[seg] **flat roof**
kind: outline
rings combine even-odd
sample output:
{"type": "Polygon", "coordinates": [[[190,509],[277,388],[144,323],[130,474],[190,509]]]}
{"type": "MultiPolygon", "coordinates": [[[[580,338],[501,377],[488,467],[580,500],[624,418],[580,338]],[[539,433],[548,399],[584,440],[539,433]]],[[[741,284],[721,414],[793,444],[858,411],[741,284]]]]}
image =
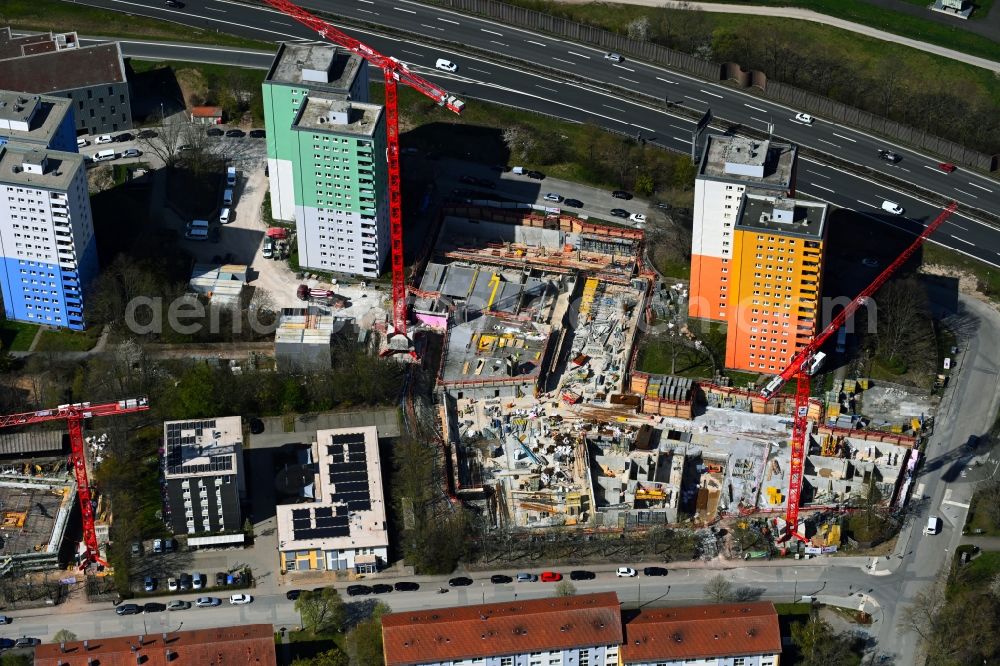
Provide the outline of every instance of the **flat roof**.
{"type": "Polygon", "coordinates": [[[790,189],[797,148],[795,145],[772,141],[709,134],[706,138],[706,143],[699,166],[699,178],[741,183],[758,187],[786,191],[790,189]]]}
{"type": "Polygon", "coordinates": [[[64,191],[68,189],[78,169],[84,169],[83,157],[78,154],[46,149],[35,146],[11,143],[0,146],[0,183],[60,191],[64,191]],[[23,169],[25,163],[36,164],[45,159],[47,165],[44,173],[33,173],[23,169]]]}
{"type": "Polygon", "coordinates": [[[481,382],[485,383],[510,380],[530,380],[538,376],[541,362],[551,330],[549,326],[528,321],[513,321],[498,318],[492,315],[484,315],[470,322],[455,326],[449,330],[444,361],[441,370],[441,381],[447,385],[459,385],[463,382],[481,382]],[[507,360],[513,358],[514,374],[510,375],[507,360]]]}
{"type": "Polygon", "coordinates": [[[266,82],[302,86],[347,94],[365,61],[341,47],[322,42],[285,42],[279,45],[278,51],[265,79],[266,82]],[[326,81],[311,79],[309,72],[325,72],[326,81]]]}
{"type": "Polygon", "coordinates": [[[316,469],[313,501],[279,505],[276,509],[278,528],[279,551],[307,550],[340,550],[388,546],[386,515],[378,443],[378,430],[374,425],[356,428],[327,429],[317,431],[313,450],[316,469]]]}
{"type": "Polygon", "coordinates": [[[214,475],[223,472],[237,473],[239,468],[237,457],[242,455],[242,421],[240,416],[164,422],[164,456],[166,460],[166,478],[214,475]]]}
{"type": "Polygon", "coordinates": [[[773,197],[749,193],[745,195],[736,226],[737,229],[771,232],[787,236],[792,236],[815,240],[821,240],[825,237],[826,229],[827,204],[784,197],[773,197]]]}
{"type": "Polygon", "coordinates": [[[121,51],[118,42],[61,50],[0,60],[0,79],[6,89],[35,93],[51,93],[89,87],[97,85],[124,83],[126,79],[121,51]]]}
{"type": "Polygon", "coordinates": [[[531,600],[517,600],[505,602],[392,613],[382,617],[382,631],[386,666],[400,666],[457,661],[477,658],[622,644],[623,635],[618,597],[615,591],[531,600]]]}
{"type": "Polygon", "coordinates": [[[382,106],[374,104],[349,101],[341,98],[318,95],[310,95],[302,102],[298,116],[293,124],[293,129],[303,130],[312,132],[321,131],[341,134],[346,133],[372,137],[375,131],[382,113],[382,106]]]}
{"type": "Polygon", "coordinates": [[[29,143],[49,144],[66,116],[70,111],[72,100],[59,97],[37,95],[14,91],[0,90],[0,133],[9,139],[29,143]]]}

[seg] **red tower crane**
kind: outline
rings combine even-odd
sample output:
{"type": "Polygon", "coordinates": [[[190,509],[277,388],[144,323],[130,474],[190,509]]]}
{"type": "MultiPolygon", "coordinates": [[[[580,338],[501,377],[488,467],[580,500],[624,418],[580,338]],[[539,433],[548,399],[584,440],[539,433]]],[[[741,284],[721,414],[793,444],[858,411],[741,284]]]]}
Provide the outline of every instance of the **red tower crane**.
{"type": "Polygon", "coordinates": [[[924,242],[957,208],[957,203],[952,202],[918,235],[916,239],[861,292],[831,320],[829,324],[804,347],[796,353],[783,371],[769,382],[760,393],[768,401],[793,377],[796,381],[796,389],[786,516],[786,539],[794,536],[800,539],[805,538],[796,532],[797,528],[808,424],[808,404],[810,393],[810,377],[824,357],[819,350],[828,339],[903,265],[924,242]]]}
{"type": "Polygon", "coordinates": [[[77,493],[81,511],[85,552],[81,564],[82,569],[92,562],[106,564],[100,557],[94,522],[94,507],[86,466],[83,432],[83,420],[94,417],[119,415],[149,410],[147,398],[138,398],[99,404],[92,404],[88,402],[62,405],[52,409],[0,416],[0,428],[5,428],[61,420],[66,421],[69,435],[71,450],[70,460],[73,467],[78,489],[77,493]]]}
{"type": "Polygon", "coordinates": [[[395,58],[386,56],[341,31],[333,25],[286,0],[265,0],[266,3],[314,31],[323,38],[363,58],[374,66],[382,69],[385,82],[385,95],[390,231],[393,312],[392,317],[393,335],[406,335],[406,283],[404,268],[399,155],[397,84],[402,83],[418,91],[455,113],[461,113],[465,103],[451,95],[444,90],[410,71],[406,65],[395,58]]]}

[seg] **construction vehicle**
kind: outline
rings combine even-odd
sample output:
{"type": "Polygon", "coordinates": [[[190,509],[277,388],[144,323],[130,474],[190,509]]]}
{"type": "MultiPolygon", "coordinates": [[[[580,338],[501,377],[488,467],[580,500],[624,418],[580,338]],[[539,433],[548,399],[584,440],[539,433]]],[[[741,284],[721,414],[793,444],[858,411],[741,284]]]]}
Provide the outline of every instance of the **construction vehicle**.
{"type": "Polygon", "coordinates": [[[786,532],[783,541],[794,537],[804,541],[805,537],[797,532],[799,509],[808,425],[808,415],[810,391],[810,377],[817,370],[825,355],[820,349],[841,327],[914,253],[924,242],[957,208],[957,203],[952,202],[918,235],[916,239],[863,290],[831,320],[829,324],[805,346],[795,354],[785,369],[768,382],[760,394],[767,402],[793,377],[796,381],[796,385],[786,517],[786,532]]]}
{"type": "Polygon", "coordinates": [[[149,410],[148,400],[144,397],[100,404],[80,403],[59,405],[57,408],[32,412],[0,416],[0,428],[5,428],[61,420],[66,422],[71,447],[70,462],[73,468],[77,485],[77,493],[82,517],[84,551],[81,555],[80,566],[84,570],[90,563],[107,564],[100,557],[99,549],[94,520],[96,501],[93,497],[87,473],[83,432],[83,420],[94,417],[120,415],[149,410]]]}
{"type": "Polygon", "coordinates": [[[331,306],[340,307],[345,307],[347,302],[345,297],[337,294],[331,290],[315,288],[309,288],[308,285],[300,284],[297,289],[296,295],[299,300],[306,301],[317,301],[331,306]]]}
{"type": "Polygon", "coordinates": [[[403,249],[401,180],[400,176],[397,84],[401,83],[418,91],[454,113],[461,114],[465,103],[441,88],[410,71],[408,66],[396,58],[384,55],[288,0],[264,0],[267,4],[315,32],[322,38],[364,59],[374,66],[382,69],[385,83],[385,104],[387,144],[386,150],[388,167],[387,175],[388,187],[392,284],[392,329],[387,333],[390,343],[385,353],[403,352],[414,353],[406,334],[406,284],[403,249]]]}

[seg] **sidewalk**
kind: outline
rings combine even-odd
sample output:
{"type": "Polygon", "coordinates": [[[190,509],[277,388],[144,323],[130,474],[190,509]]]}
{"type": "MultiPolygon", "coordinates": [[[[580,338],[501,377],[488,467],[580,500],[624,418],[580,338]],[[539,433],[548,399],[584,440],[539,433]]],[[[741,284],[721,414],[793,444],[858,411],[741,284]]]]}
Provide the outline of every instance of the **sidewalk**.
{"type": "MultiPolygon", "coordinates": [[[[681,2],[677,0],[614,0],[619,3],[633,5],[697,10],[720,13],[747,14],[804,20],[819,23],[909,47],[969,64],[996,72],[1000,72],[1000,62],[990,60],[920,41],[810,10],[790,7],[771,7],[693,2],[681,2]]],[[[899,6],[916,9],[921,17],[933,20],[937,15],[898,1],[884,0],[875,3],[894,10],[899,6]]],[[[1000,5],[993,8],[989,21],[992,27],[996,27],[997,36],[987,35],[992,39],[1000,39],[1000,26],[993,26],[994,16],[1000,9],[1000,5]]],[[[587,0],[559,0],[563,2],[576,4],[587,0]]]]}

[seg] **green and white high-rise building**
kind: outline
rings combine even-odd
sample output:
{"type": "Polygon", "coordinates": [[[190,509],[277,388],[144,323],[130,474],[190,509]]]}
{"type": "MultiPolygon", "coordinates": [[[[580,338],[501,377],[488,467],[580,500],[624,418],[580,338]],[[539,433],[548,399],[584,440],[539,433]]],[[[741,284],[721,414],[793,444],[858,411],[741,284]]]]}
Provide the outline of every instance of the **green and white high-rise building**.
{"type": "Polygon", "coordinates": [[[272,217],[296,224],[299,264],[302,268],[376,277],[389,251],[389,228],[385,122],[383,106],[368,103],[368,62],[336,46],[318,43],[282,43],[263,85],[272,217]]]}

